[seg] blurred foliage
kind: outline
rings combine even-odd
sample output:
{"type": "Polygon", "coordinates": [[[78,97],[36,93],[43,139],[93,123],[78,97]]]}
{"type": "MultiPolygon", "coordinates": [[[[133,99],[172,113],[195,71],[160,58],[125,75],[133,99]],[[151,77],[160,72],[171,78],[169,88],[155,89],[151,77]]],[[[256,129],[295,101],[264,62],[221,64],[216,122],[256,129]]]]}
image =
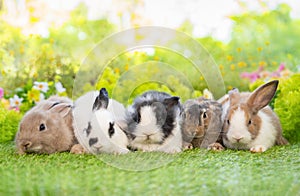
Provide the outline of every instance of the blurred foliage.
{"type": "MultiPolygon", "coordinates": [[[[0,23],[0,68],[1,72],[0,79],[0,86],[5,90],[6,98],[13,97],[15,93],[21,96],[28,93],[32,87],[34,81],[41,81],[51,83],[61,82],[65,88],[68,96],[72,97],[74,79],[82,61],[94,46],[106,37],[115,32],[115,26],[106,19],[87,20],[87,8],[82,4],[71,12],[69,20],[59,27],[50,27],[48,38],[37,35],[24,36],[20,28],[14,27],[8,24],[1,18],[0,23]]],[[[281,4],[275,9],[259,14],[255,12],[250,12],[229,17],[234,21],[231,40],[227,43],[216,40],[211,37],[195,38],[199,43],[203,45],[214,59],[223,77],[227,90],[237,87],[240,91],[249,90],[249,81],[240,77],[241,72],[252,72],[261,68],[272,71],[276,69],[283,62],[288,69],[294,72],[298,72],[300,48],[299,47],[300,21],[290,17],[290,8],[285,4],[281,4]]],[[[202,75],[185,56],[162,48],[155,48],[154,52],[149,53],[141,51],[131,51],[119,55],[108,63],[102,75],[83,84],[82,92],[76,92],[76,96],[80,95],[87,91],[106,87],[114,98],[127,104],[132,102],[133,98],[144,91],[152,89],[164,91],[180,96],[183,101],[200,95],[207,85],[202,75]],[[159,75],[160,69],[146,67],[157,62],[171,65],[174,70],[183,76],[177,74],[159,75]],[[145,63],[145,74],[139,73],[140,65],[145,63]],[[152,80],[154,76],[164,79],[162,83],[152,80]],[[123,77],[127,74],[141,77],[123,77]],[[148,82],[142,82],[148,79],[148,82]]],[[[182,25],[178,30],[191,34],[193,27],[189,21],[184,21],[182,25]]],[[[30,104],[24,95],[23,111],[32,105],[30,104]]],[[[93,70],[89,70],[83,74],[89,75],[93,74],[93,70]]],[[[48,96],[55,91],[49,91],[48,96]]]]}
{"type": "Polygon", "coordinates": [[[59,28],[49,28],[49,37],[42,37],[38,35],[23,36],[20,28],[14,27],[8,24],[0,18],[0,67],[1,71],[0,80],[1,87],[5,89],[7,93],[13,93],[14,89],[25,86],[29,82],[37,81],[56,82],[60,81],[66,87],[68,95],[71,96],[74,79],[79,68],[82,58],[89,52],[90,48],[97,44],[101,40],[113,32],[114,27],[106,19],[91,21],[87,20],[86,15],[86,7],[81,5],[71,13],[71,19],[59,28]]]}
{"type": "Polygon", "coordinates": [[[300,125],[300,117],[299,119],[300,113],[300,87],[299,89],[300,81],[300,74],[294,74],[294,75],[288,79],[284,80],[281,80],[280,83],[278,92],[277,97],[274,104],[275,111],[278,115],[280,119],[282,125],[283,131],[284,136],[290,141],[288,142],[299,142],[300,140],[300,133],[299,129],[300,125]]]}
{"type": "Polygon", "coordinates": [[[0,142],[10,141],[14,139],[15,133],[16,133],[18,129],[18,125],[22,115],[16,111],[12,110],[8,110],[3,107],[1,103],[0,104],[0,142]]]}

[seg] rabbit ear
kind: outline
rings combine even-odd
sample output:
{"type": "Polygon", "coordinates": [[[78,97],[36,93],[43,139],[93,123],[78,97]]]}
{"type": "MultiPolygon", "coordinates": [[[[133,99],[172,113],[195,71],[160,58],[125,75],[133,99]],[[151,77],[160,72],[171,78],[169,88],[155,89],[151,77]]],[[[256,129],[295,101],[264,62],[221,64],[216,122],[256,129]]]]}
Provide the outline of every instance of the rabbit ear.
{"type": "Polygon", "coordinates": [[[61,115],[63,117],[65,117],[72,109],[72,105],[71,105],[67,103],[55,103],[55,105],[54,103],[50,109],[49,107],[49,111],[52,113],[57,113],[61,115]]]}
{"type": "Polygon", "coordinates": [[[234,88],[228,92],[229,100],[229,102],[231,106],[236,104],[236,103],[240,101],[240,94],[238,89],[236,88],[234,88]]]}
{"type": "Polygon", "coordinates": [[[167,107],[168,109],[174,106],[179,104],[179,100],[180,98],[175,96],[173,97],[172,97],[164,99],[164,103],[167,107]]]}
{"type": "Polygon", "coordinates": [[[93,111],[98,110],[101,108],[102,108],[106,109],[108,105],[109,101],[109,99],[107,91],[105,88],[101,88],[101,89],[98,96],[97,96],[93,105],[93,111]]]}
{"type": "Polygon", "coordinates": [[[247,102],[248,106],[252,109],[253,113],[256,113],[261,109],[267,105],[268,105],[274,96],[276,92],[279,81],[278,80],[274,80],[261,86],[254,91],[250,96],[250,97],[247,102]]]}

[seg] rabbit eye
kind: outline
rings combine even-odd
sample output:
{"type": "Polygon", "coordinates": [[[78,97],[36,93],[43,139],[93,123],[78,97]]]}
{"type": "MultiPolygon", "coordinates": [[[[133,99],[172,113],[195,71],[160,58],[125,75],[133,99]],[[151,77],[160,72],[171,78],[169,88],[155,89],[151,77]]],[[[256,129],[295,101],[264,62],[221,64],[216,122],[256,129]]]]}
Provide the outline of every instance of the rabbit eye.
{"type": "Polygon", "coordinates": [[[229,118],[227,121],[228,126],[230,123],[229,118]]]}
{"type": "Polygon", "coordinates": [[[252,123],[252,121],[250,119],[248,122],[248,125],[251,125],[252,123]]]}
{"type": "Polygon", "coordinates": [[[141,122],[140,121],[140,117],[141,118],[139,113],[133,116],[133,120],[137,123],[141,122]]]}
{"type": "Polygon", "coordinates": [[[206,119],[207,117],[207,115],[205,111],[203,114],[203,118],[206,119]]]}
{"type": "Polygon", "coordinates": [[[39,130],[39,131],[43,131],[47,128],[46,127],[43,123],[41,125],[40,123],[39,130]]]}

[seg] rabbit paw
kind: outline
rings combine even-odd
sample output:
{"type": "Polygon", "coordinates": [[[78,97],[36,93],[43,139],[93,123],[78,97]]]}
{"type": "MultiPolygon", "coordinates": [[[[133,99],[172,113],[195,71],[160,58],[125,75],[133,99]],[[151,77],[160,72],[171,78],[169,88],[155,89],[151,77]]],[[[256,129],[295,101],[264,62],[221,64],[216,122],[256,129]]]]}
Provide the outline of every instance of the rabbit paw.
{"type": "Polygon", "coordinates": [[[74,147],[73,145],[70,151],[70,153],[77,154],[82,154],[86,153],[86,151],[83,147],[83,146],[79,144],[75,144],[74,147]]]}
{"type": "Polygon", "coordinates": [[[210,150],[216,151],[220,151],[224,150],[224,148],[220,143],[216,142],[211,144],[210,144],[207,149],[210,150]]]}
{"type": "Polygon", "coordinates": [[[182,146],[183,150],[193,149],[193,145],[191,143],[185,142],[183,144],[183,148],[182,146]]]}
{"type": "Polygon", "coordinates": [[[262,145],[258,145],[256,146],[255,146],[251,148],[250,149],[251,152],[254,153],[260,153],[265,151],[268,149],[264,146],[262,145]]]}

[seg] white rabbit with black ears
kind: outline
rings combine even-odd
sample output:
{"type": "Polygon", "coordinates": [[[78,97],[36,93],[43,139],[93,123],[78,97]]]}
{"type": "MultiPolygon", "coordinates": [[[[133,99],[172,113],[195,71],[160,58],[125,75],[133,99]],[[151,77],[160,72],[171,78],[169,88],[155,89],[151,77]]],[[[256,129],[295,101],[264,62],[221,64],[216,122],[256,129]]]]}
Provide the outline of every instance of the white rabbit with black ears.
{"type": "Polygon", "coordinates": [[[75,102],[74,115],[74,127],[76,136],[79,141],[88,152],[97,154],[98,153],[105,153],[122,154],[130,152],[127,148],[128,143],[128,139],[121,126],[125,122],[120,122],[125,120],[124,118],[125,110],[124,106],[120,103],[114,100],[108,98],[108,94],[105,88],[102,88],[99,93],[94,92],[90,92],[85,95],[81,97],[75,102]]]}
{"type": "Polygon", "coordinates": [[[126,115],[127,123],[128,127],[127,134],[129,138],[131,148],[147,152],[154,151],[158,151],[168,153],[176,153],[181,152],[182,148],[182,137],[180,125],[181,112],[181,108],[179,100],[179,97],[175,97],[163,92],[153,91],[148,91],[135,99],[133,104],[128,107],[126,115]]]}

